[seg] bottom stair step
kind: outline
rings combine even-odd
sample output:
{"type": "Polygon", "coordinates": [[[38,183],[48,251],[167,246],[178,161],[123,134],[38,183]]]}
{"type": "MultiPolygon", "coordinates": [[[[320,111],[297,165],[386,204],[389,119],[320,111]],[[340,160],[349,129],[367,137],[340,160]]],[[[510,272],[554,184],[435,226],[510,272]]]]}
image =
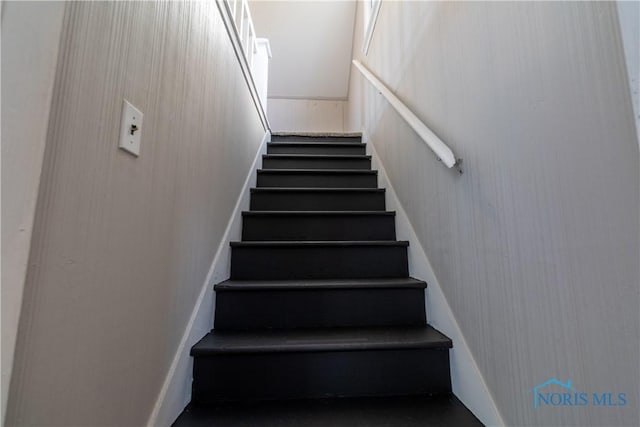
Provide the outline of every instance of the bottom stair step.
{"type": "Polygon", "coordinates": [[[174,423],[173,427],[302,427],[433,427],[438,426],[477,427],[483,425],[454,395],[430,397],[399,397],[299,400],[241,403],[228,403],[205,406],[189,405],[174,423]]]}
{"type": "Polygon", "coordinates": [[[193,347],[194,365],[192,402],[200,404],[220,401],[373,396],[446,394],[451,392],[449,361],[449,351],[451,340],[430,326],[414,327],[340,328],[228,332],[212,331],[193,347]]]}

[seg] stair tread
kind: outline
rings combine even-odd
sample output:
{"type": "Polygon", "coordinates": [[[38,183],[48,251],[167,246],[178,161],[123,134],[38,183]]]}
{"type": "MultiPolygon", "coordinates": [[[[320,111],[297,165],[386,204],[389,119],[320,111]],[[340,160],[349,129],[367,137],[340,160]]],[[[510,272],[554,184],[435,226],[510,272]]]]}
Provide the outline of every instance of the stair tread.
{"type": "Polygon", "coordinates": [[[258,169],[257,172],[259,174],[283,174],[294,173],[301,174],[299,173],[318,174],[356,174],[375,175],[379,174],[377,170],[358,169],[258,169]]]}
{"type": "Polygon", "coordinates": [[[295,280],[228,280],[215,285],[215,291],[236,291],[269,290],[332,289],[363,289],[386,288],[400,289],[403,288],[427,288],[426,282],[408,277],[410,278],[354,279],[327,279],[323,280],[319,279],[295,280]]]}
{"type": "Polygon", "coordinates": [[[284,130],[276,130],[271,132],[272,137],[294,137],[298,136],[303,137],[311,137],[322,138],[327,137],[350,138],[348,137],[358,138],[362,137],[362,132],[358,132],[356,131],[352,132],[336,131],[331,132],[329,131],[316,131],[296,130],[290,131],[284,130]]]}
{"type": "Polygon", "coordinates": [[[452,341],[443,334],[430,326],[418,326],[368,327],[348,328],[281,329],[253,331],[217,331],[213,330],[192,347],[191,356],[203,356],[219,354],[293,352],[348,351],[399,349],[452,348],[452,341]]]}
{"type": "Polygon", "coordinates": [[[320,192],[325,192],[348,193],[359,192],[380,193],[385,192],[385,188],[339,188],[327,187],[323,188],[315,187],[258,187],[254,188],[250,188],[250,192],[320,192]]]}
{"type": "Polygon", "coordinates": [[[274,246],[281,247],[301,246],[314,247],[326,247],[337,246],[341,247],[360,246],[409,246],[409,241],[387,240],[371,240],[349,241],[330,241],[325,241],[234,241],[230,242],[231,247],[270,247],[274,246]]]}
{"type": "Polygon", "coordinates": [[[325,216],[396,216],[396,211],[243,211],[242,216],[312,216],[316,215],[325,216]]]}
{"type": "Polygon", "coordinates": [[[271,134],[272,137],[297,137],[320,138],[326,138],[330,137],[337,138],[362,138],[362,132],[327,132],[319,131],[321,132],[303,131],[272,131],[271,134]]]}
{"type": "Polygon", "coordinates": [[[265,154],[261,157],[266,158],[293,158],[316,159],[371,159],[371,155],[358,155],[336,154],[265,154]]]}
{"type": "Polygon", "coordinates": [[[319,146],[342,147],[361,147],[367,145],[361,142],[343,142],[321,141],[302,141],[294,142],[296,141],[288,142],[276,141],[274,142],[268,142],[267,145],[278,146],[319,146]]]}
{"type": "Polygon", "coordinates": [[[379,397],[328,399],[289,400],[242,403],[223,403],[207,406],[189,405],[175,422],[172,427],[208,427],[214,425],[218,427],[297,427],[301,426],[312,427],[389,427],[393,426],[414,427],[427,427],[446,426],[469,427],[483,426],[481,422],[453,395],[427,397],[421,396],[379,397]]]}
{"type": "Polygon", "coordinates": [[[271,132],[271,141],[292,141],[296,138],[306,141],[329,140],[333,139],[342,140],[362,140],[362,133],[326,133],[304,132],[271,132]]]}

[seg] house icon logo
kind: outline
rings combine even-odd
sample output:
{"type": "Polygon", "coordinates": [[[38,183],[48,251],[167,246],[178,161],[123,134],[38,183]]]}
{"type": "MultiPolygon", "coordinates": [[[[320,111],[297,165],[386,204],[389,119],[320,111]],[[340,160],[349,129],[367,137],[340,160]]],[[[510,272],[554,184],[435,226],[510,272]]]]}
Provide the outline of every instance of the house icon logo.
{"type": "Polygon", "coordinates": [[[540,390],[550,385],[555,384],[567,390],[575,392],[575,388],[572,388],[571,381],[570,379],[567,379],[566,383],[564,383],[555,378],[552,378],[534,387],[532,390],[534,394],[534,408],[538,408],[540,403],[539,399],[541,395],[540,390]]]}

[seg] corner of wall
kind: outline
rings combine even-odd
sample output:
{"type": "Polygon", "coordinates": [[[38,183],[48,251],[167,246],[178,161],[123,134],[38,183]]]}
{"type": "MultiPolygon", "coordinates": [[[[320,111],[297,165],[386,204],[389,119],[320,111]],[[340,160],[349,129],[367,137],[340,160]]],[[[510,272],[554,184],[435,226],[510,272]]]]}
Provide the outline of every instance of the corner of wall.
{"type": "Polygon", "coordinates": [[[445,296],[430,262],[404,209],[397,196],[384,167],[368,134],[363,130],[363,142],[367,143],[367,149],[372,156],[373,165],[379,172],[379,186],[386,189],[386,202],[387,210],[396,210],[396,229],[398,238],[409,241],[409,270],[411,276],[428,282],[425,296],[428,320],[430,324],[448,336],[453,342],[453,347],[450,354],[452,387],[455,395],[487,426],[504,426],[505,424],[488,387],[445,296]]]}
{"type": "Polygon", "coordinates": [[[65,4],[61,2],[50,2],[44,5],[28,2],[2,2],[0,6],[2,25],[2,86],[2,129],[3,143],[2,180],[11,186],[3,186],[2,203],[2,315],[1,411],[1,426],[5,422],[9,390],[13,369],[14,356],[33,232],[55,81],[64,17],[65,4]]]}
{"type": "Polygon", "coordinates": [[[253,162],[250,168],[228,223],[194,307],[155,404],[147,423],[147,427],[153,427],[161,425],[171,425],[189,402],[191,398],[191,378],[193,362],[188,350],[213,328],[213,322],[215,311],[215,294],[213,285],[229,278],[230,272],[230,240],[240,240],[242,217],[242,211],[249,206],[250,189],[256,178],[258,165],[262,157],[266,152],[266,144],[270,139],[270,132],[266,131],[253,162]]]}

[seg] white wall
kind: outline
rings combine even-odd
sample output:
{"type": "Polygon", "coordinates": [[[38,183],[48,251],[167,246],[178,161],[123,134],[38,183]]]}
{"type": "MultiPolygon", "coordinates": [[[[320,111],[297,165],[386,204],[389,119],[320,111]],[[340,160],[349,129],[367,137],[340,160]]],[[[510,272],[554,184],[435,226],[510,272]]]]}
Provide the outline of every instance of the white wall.
{"type": "Polygon", "coordinates": [[[257,36],[269,39],[273,56],[270,66],[271,70],[268,93],[268,97],[305,99],[314,98],[325,98],[346,99],[348,90],[351,49],[355,9],[355,2],[349,1],[250,1],[250,8],[257,36]]]}
{"type": "Polygon", "coordinates": [[[348,131],[345,127],[345,117],[348,101],[334,100],[290,99],[274,99],[272,98],[268,100],[268,114],[271,128],[275,132],[309,132],[342,133],[348,131]]]}
{"type": "Polygon", "coordinates": [[[2,1],[2,119],[2,144],[1,148],[2,168],[2,341],[2,377],[2,426],[4,420],[20,313],[35,211],[50,110],[64,7],[62,2],[10,2],[2,1]]]}
{"type": "Polygon", "coordinates": [[[273,56],[270,65],[268,113],[272,131],[345,132],[343,111],[348,96],[351,54],[356,1],[251,1],[250,7],[257,35],[269,39],[273,56]]]}
{"type": "Polygon", "coordinates": [[[464,174],[460,176],[443,165],[375,90],[353,74],[349,112],[349,123],[363,124],[431,264],[454,315],[507,425],[560,425],[627,426],[640,424],[638,404],[640,378],[639,271],[639,156],[615,3],[383,2],[368,56],[361,56],[361,21],[356,27],[355,51],[359,58],[464,160],[464,174]],[[577,390],[587,392],[625,392],[630,399],[627,407],[597,407],[533,408],[531,388],[553,377],[571,380],[577,390]]]}
{"type": "MultiPolygon", "coordinates": [[[[185,330],[265,131],[215,2],[69,2],[65,8],[62,40],[33,235],[29,272],[26,283],[7,416],[7,425],[94,425],[137,426],[146,424],[185,330]],[[117,148],[122,99],[128,99],[145,113],[140,157],[136,158],[117,148]]],[[[19,68],[24,73],[34,65],[30,63],[19,68]]]]}
{"type": "Polygon", "coordinates": [[[267,107],[269,64],[271,56],[270,45],[268,39],[262,38],[258,38],[256,41],[257,48],[252,58],[252,62],[251,66],[253,78],[260,101],[263,109],[266,111],[267,107]]]}

